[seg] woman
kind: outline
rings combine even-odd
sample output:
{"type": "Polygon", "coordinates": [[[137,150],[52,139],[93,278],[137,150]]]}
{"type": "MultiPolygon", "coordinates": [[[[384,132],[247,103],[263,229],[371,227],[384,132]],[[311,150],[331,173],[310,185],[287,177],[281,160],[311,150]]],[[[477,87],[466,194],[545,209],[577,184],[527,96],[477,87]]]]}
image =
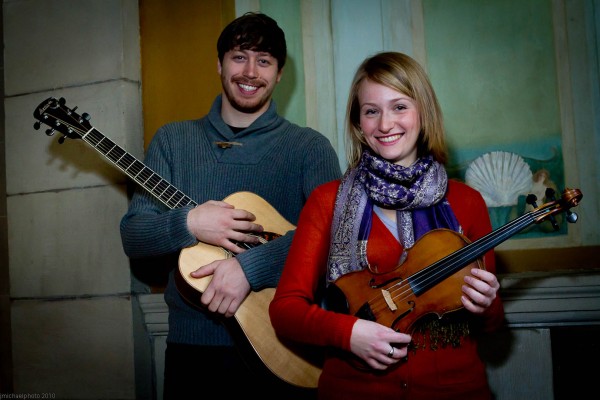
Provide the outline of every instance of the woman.
{"type": "MultiPolygon", "coordinates": [[[[369,279],[345,286],[340,283],[366,272],[376,278],[386,272],[405,278],[403,269],[413,261],[436,251],[422,236],[433,229],[444,228],[443,234],[461,238],[461,244],[478,239],[491,231],[491,224],[483,198],[477,191],[462,183],[448,180],[444,166],[447,154],[440,107],[427,75],[416,61],[401,53],[383,52],[366,59],[355,74],[347,107],[347,148],[349,167],[342,179],[322,185],[313,191],[302,212],[282,276],[269,310],[273,326],[281,337],[328,348],[318,387],[319,399],[491,399],[485,366],[478,356],[475,336],[478,332],[495,330],[504,323],[504,311],[499,297],[493,250],[484,255],[484,266],[465,267],[457,288],[456,305],[449,313],[424,313],[409,324],[395,320],[397,313],[406,312],[406,318],[413,317],[421,305],[419,296],[412,296],[405,302],[415,307],[386,312],[402,302],[389,296],[395,286],[384,286],[388,296],[378,289],[370,289],[369,279]],[[355,312],[348,313],[332,311],[330,304],[323,307],[318,295],[323,284],[331,294],[340,288],[352,310],[354,296],[360,297],[363,286],[368,298],[382,292],[379,305],[384,304],[381,314],[356,316],[355,312]],[[376,318],[389,319],[393,322],[379,323],[376,318]],[[406,331],[397,331],[399,325],[406,331]]],[[[415,289],[396,279],[395,284],[410,289],[415,289]]],[[[435,287],[426,293],[436,299],[435,287]]]]}

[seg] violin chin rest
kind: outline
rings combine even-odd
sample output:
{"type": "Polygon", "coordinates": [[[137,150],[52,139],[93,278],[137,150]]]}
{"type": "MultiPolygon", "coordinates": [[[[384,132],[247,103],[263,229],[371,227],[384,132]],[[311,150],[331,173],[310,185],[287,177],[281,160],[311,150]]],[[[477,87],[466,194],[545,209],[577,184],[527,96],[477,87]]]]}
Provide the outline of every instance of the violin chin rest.
{"type": "Polygon", "coordinates": [[[343,291],[339,287],[334,284],[330,284],[324,291],[321,301],[321,307],[327,310],[345,314],[349,314],[349,305],[345,295],[343,291]]]}

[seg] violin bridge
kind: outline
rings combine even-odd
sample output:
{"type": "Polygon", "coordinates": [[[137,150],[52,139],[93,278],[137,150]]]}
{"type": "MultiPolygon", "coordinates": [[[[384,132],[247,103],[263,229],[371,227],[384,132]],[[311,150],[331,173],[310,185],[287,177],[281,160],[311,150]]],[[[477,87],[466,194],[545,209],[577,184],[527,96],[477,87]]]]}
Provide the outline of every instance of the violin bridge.
{"type": "Polygon", "coordinates": [[[388,307],[391,311],[396,311],[397,309],[397,307],[392,298],[389,291],[385,289],[383,289],[381,290],[384,300],[385,300],[388,307]]]}

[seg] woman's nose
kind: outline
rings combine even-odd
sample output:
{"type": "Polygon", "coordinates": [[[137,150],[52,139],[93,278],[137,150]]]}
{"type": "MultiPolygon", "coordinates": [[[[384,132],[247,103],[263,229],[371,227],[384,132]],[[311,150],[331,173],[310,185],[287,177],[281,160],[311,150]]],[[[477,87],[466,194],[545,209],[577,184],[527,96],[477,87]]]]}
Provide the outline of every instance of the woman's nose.
{"type": "Polygon", "coordinates": [[[382,113],[380,118],[379,121],[378,129],[382,132],[387,132],[392,129],[393,125],[394,125],[393,121],[393,117],[388,116],[386,112],[382,113]]]}

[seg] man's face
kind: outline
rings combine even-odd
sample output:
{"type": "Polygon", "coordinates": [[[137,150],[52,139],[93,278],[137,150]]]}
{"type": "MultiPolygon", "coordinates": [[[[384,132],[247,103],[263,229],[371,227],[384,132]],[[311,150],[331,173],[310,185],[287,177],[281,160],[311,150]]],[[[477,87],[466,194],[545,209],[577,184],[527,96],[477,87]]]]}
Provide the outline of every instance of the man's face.
{"type": "Polygon", "coordinates": [[[233,49],[225,53],[222,62],[217,65],[226,99],[234,109],[240,112],[247,113],[263,112],[267,109],[275,87],[281,78],[281,73],[278,69],[277,59],[265,52],[257,52],[250,50],[233,49]]]}

